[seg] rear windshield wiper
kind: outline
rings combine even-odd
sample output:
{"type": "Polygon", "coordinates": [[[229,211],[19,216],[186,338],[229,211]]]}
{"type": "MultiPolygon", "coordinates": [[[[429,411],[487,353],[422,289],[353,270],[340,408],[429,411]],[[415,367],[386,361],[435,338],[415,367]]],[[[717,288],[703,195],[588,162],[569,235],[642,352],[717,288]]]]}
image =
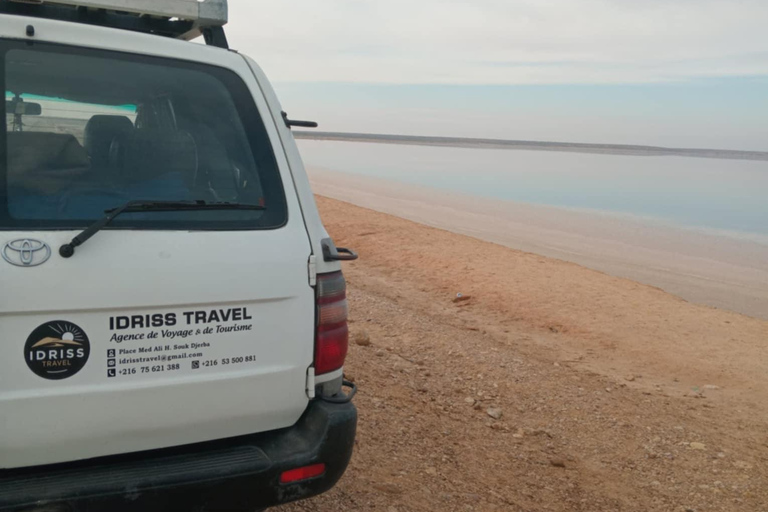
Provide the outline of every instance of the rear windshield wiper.
{"type": "Polygon", "coordinates": [[[101,230],[110,224],[115,218],[124,213],[199,210],[266,210],[264,205],[223,202],[209,202],[201,200],[187,201],[151,201],[133,200],[113,209],[105,211],[106,215],[76,236],[67,244],[62,245],[59,250],[59,254],[66,259],[74,256],[75,248],[80,246],[101,230]]]}

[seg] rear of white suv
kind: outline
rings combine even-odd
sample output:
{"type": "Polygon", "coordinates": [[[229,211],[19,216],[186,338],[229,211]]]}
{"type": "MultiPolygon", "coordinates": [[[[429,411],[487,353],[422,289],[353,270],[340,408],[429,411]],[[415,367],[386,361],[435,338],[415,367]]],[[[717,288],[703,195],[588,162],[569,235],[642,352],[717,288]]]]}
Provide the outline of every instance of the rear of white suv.
{"type": "Polygon", "coordinates": [[[318,494],[334,485],[346,467],[354,441],[356,410],[340,390],[347,339],[345,286],[336,250],[322,227],[296,147],[270,86],[255,64],[237,53],[154,36],[24,16],[0,15],[0,70],[6,93],[6,130],[0,133],[0,335],[0,511],[63,503],[77,510],[185,510],[247,510],[318,494]]]}

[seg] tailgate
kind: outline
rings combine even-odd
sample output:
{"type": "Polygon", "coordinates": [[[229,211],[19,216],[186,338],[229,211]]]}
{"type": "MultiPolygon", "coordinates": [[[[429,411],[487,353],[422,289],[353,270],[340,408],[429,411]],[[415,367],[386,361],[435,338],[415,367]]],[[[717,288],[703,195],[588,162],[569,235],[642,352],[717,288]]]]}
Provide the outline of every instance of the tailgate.
{"type": "MultiPolygon", "coordinates": [[[[144,233],[102,233],[70,260],[54,259],[37,268],[3,267],[1,273],[4,289],[22,291],[2,294],[0,301],[0,326],[4,343],[0,367],[0,456],[3,467],[41,464],[183,444],[274,429],[294,424],[306,406],[306,371],[313,358],[314,302],[306,271],[309,248],[306,235],[291,228],[273,232],[248,234],[144,233]],[[259,252],[252,249],[258,240],[259,252]]],[[[32,237],[58,247],[68,237],[64,234],[31,233],[32,237]]]]}

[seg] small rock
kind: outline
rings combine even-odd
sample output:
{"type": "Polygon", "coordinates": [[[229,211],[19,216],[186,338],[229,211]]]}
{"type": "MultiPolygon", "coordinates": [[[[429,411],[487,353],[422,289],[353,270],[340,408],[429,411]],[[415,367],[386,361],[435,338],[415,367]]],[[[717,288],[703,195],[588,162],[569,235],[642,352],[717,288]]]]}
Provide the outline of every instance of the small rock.
{"type": "Polygon", "coordinates": [[[454,303],[457,303],[467,301],[471,299],[473,297],[470,295],[464,295],[460,293],[459,292],[453,300],[454,303]]]}
{"type": "Polygon", "coordinates": [[[613,391],[612,390],[611,388],[605,388],[605,391],[609,393],[613,391]]]}
{"type": "Polygon", "coordinates": [[[520,427],[512,437],[514,438],[518,438],[519,439],[524,437],[525,435],[525,431],[521,428],[520,427]]]}
{"type": "Polygon", "coordinates": [[[631,382],[635,381],[635,377],[634,375],[630,375],[630,376],[624,378],[628,381],[631,382]]]}
{"type": "Polygon", "coordinates": [[[555,467],[564,468],[566,467],[566,461],[562,459],[556,458],[550,460],[550,464],[555,467]]]}
{"type": "Polygon", "coordinates": [[[706,445],[702,443],[698,442],[692,442],[689,444],[689,448],[695,450],[704,450],[706,449],[706,445]]]}
{"type": "Polygon", "coordinates": [[[654,481],[650,482],[650,484],[651,486],[656,487],[660,486],[662,484],[658,481],[654,481]]]}
{"type": "Polygon", "coordinates": [[[491,418],[498,420],[502,417],[503,413],[502,409],[498,408],[488,408],[486,412],[491,418]]]}
{"type": "Polygon", "coordinates": [[[475,403],[475,399],[470,397],[466,397],[464,401],[468,404],[473,404],[475,403]]]}
{"type": "Polygon", "coordinates": [[[373,488],[379,491],[384,492],[388,494],[401,494],[403,491],[395,484],[379,482],[372,483],[373,488]]]}
{"type": "Polygon", "coordinates": [[[435,476],[437,475],[437,471],[436,468],[432,467],[429,467],[425,469],[426,474],[427,474],[431,476],[435,476]]]}
{"type": "Polygon", "coordinates": [[[356,334],[354,340],[357,346],[370,346],[371,344],[370,336],[367,331],[361,331],[356,334]]]}
{"type": "Polygon", "coordinates": [[[447,493],[441,493],[439,496],[439,498],[443,501],[451,501],[452,497],[452,495],[447,493]]]}
{"type": "Polygon", "coordinates": [[[734,464],[735,467],[741,469],[747,470],[752,469],[752,465],[744,461],[735,461],[734,464]]]}
{"type": "Polygon", "coordinates": [[[715,385],[708,384],[701,387],[705,390],[720,390],[721,388],[719,386],[715,385]]]}

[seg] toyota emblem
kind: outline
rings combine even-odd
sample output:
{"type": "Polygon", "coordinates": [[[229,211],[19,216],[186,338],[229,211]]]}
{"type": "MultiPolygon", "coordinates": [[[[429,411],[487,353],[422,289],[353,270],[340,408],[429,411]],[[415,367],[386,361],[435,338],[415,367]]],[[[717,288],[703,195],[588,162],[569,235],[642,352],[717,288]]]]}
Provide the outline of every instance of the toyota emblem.
{"type": "Polygon", "coordinates": [[[40,265],[46,262],[51,257],[51,248],[45,243],[38,240],[30,239],[18,239],[5,244],[1,253],[4,260],[13,265],[21,267],[32,267],[40,265]]]}

